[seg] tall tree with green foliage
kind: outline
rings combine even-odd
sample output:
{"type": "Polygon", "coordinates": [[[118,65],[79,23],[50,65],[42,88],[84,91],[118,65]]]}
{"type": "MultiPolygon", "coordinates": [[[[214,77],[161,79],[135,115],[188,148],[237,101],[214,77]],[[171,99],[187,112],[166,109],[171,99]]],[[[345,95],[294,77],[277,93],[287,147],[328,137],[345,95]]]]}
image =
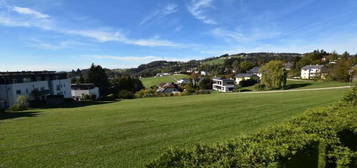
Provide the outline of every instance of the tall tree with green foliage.
{"type": "Polygon", "coordinates": [[[284,69],[283,62],[281,61],[270,61],[270,62],[266,64],[260,68],[260,71],[262,74],[261,84],[265,85],[268,89],[280,89],[286,86],[287,73],[284,69]]]}
{"type": "Polygon", "coordinates": [[[100,65],[96,65],[92,64],[88,72],[87,81],[88,82],[93,83],[99,88],[101,96],[102,94],[103,96],[107,94],[110,87],[110,83],[109,82],[108,77],[105,71],[100,65]]]}

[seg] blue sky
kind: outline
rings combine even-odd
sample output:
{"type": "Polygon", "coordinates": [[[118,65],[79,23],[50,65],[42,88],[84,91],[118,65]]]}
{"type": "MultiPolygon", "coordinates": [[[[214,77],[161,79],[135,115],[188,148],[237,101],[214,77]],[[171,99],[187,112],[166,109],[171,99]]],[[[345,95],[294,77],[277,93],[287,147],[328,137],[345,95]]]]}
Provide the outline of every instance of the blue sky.
{"type": "Polygon", "coordinates": [[[0,0],[0,71],[35,70],[67,70],[89,67],[92,62],[110,68],[126,68],[135,67],[141,64],[156,60],[176,60],[183,61],[221,55],[227,53],[252,52],[305,52],[317,49],[323,49],[330,51],[357,53],[357,0],[351,0],[235,0],[91,0],[0,0]]]}

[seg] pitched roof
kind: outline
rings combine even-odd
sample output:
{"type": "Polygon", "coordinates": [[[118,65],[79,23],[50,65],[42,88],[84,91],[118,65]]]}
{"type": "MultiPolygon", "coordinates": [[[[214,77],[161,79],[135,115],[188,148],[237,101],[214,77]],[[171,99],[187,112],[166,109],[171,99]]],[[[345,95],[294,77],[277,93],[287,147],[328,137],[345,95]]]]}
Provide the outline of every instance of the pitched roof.
{"type": "Polygon", "coordinates": [[[240,74],[236,74],[235,77],[238,78],[246,77],[250,77],[256,74],[250,73],[238,73],[240,74]]]}
{"type": "Polygon", "coordinates": [[[260,67],[257,67],[257,66],[247,71],[247,73],[251,73],[255,74],[259,73],[260,67]]]}
{"type": "Polygon", "coordinates": [[[320,69],[324,67],[324,65],[307,65],[301,68],[304,70],[313,69],[320,69]]]}

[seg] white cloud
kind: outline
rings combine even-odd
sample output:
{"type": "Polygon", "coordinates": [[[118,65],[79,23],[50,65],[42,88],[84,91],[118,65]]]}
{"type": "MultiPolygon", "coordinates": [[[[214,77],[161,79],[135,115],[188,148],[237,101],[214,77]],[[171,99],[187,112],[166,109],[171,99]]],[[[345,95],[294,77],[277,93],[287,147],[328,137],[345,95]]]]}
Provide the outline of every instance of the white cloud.
{"type": "Polygon", "coordinates": [[[213,0],[191,0],[191,2],[188,6],[188,10],[196,19],[200,20],[204,23],[209,24],[216,24],[218,23],[214,20],[209,18],[205,15],[205,9],[214,7],[212,5],[213,0]]]}
{"type": "MultiPolygon", "coordinates": [[[[8,9],[13,9],[0,11],[0,24],[11,27],[36,27],[45,30],[49,30],[58,33],[75,35],[97,40],[99,42],[119,42],[127,44],[142,46],[155,47],[178,47],[183,45],[167,40],[163,40],[156,38],[142,39],[138,39],[130,38],[118,31],[107,31],[92,29],[85,29],[79,30],[62,28],[58,26],[55,26],[55,22],[50,16],[34,10],[29,8],[13,7],[6,5],[5,8],[8,9]],[[14,15],[17,13],[22,15],[14,15]]],[[[171,14],[177,11],[177,5],[171,4],[166,6],[162,12],[165,15],[171,14]]],[[[47,48],[57,48],[56,46],[46,45],[44,44],[40,47],[47,48]]]]}
{"type": "Polygon", "coordinates": [[[150,15],[149,15],[142,20],[139,24],[139,25],[143,25],[152,21],[156,19],[158,19],[174,13],[178,12],[178,5],[176,4],[169,4],[164,7],[165,8],[159,9],[155,11],[150,15]]]}
{"type": "Polygon", "coordinates": [[[77,35],[94,39],[100,42],[107,42],[112,41],[121,42],[127,44],[131,44],[140,46],[157,47],[161,46],[166,47],[177,47],[182,46],[182,45],[166,40],[161,40],[156,38],[148,39],[132,39],[127,37],[123,34],[119,32],[115,32],[96,30],[67,30],[63,32],[70,34],[77,35]]]}
{"type": "Polygon", "coordinates": [[[223,38],[228,41],[244,42],[248,42],[260,40],[269,39],[277,37],[281,35],[281,33],[277,31],[268,31],[257,29],[253,29],[244,32],[238,29],[232,31],[220,28],[216,28],[211,31],[211,33],[215,36],[221,38],[223,38]]]}
{"type": "Polygon", "coordinates": [[[15,6],[14,8],[13,6],[13,11],[18,12],[16,13],[27,15],[31,15],[37,18],[41,19],[45,19],[50,17],[50,16],[34,10],[33,9],[20,7],[15,6]]]}

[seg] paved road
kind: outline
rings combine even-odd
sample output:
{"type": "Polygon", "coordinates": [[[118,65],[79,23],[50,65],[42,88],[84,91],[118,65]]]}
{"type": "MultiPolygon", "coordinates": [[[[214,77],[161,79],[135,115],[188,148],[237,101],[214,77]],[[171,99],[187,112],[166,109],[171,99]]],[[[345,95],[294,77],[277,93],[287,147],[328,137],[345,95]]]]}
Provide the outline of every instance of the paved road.
{"type": "Polygon", "coordinates": [[[344,89],[351,88],[351,86],[341,86],[339,87],[335,87],[319,88],[303,89],[284,90],[278,90],[266,91],[262,91],[246,92],[240,92],[230,93],[233,94],[253,94],[270,93],[277,93],[290,92],[294,92],[309,91],[326,90],[340,89],[344,89]]]}

